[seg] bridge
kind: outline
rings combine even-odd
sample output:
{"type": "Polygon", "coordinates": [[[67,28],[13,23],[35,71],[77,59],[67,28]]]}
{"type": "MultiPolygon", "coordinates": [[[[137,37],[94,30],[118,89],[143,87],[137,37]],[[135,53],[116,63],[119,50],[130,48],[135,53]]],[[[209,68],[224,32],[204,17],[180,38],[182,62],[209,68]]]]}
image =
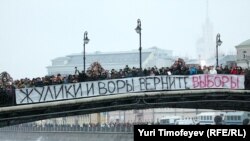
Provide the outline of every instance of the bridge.
{"type": "Polygon", "coordinates": [[[0,108],[0,127],[13,125],[45,119],[61,117],[77,115],[111,111],[120,110],[140,109],[157,108],[167,107],[178,108],[196,108],[203,109],[226,110],[235,110],[250,111],[250,90],[243,90],[221,89],[203,89],[201,90],[189,90],[163,91],[147,92],[129,93],[109,95],[98,96],[92,97],[71,99],[51,102],[22,105],[8,107],[4,107],[0,108]]]}

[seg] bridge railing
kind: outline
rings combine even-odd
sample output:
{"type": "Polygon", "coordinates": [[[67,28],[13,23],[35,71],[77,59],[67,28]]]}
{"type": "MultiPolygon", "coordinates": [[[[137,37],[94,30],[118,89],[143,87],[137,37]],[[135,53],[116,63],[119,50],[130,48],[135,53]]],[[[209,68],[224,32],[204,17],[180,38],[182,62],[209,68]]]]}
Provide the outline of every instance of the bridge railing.
{"type": "Polygon", "coordinates": [[[22,125],[17,125],[0,128],[0,132],[75,132],[94,133],[96,132],[101,133],[129,133],[133,132],[133,125],[127,126],[123,125],[119,126],[107,127],[109,126],[88,126],[72,125],[74,126],[68,125],[54,125],[44,126],[24,125],[20,124],[22,125]]]}

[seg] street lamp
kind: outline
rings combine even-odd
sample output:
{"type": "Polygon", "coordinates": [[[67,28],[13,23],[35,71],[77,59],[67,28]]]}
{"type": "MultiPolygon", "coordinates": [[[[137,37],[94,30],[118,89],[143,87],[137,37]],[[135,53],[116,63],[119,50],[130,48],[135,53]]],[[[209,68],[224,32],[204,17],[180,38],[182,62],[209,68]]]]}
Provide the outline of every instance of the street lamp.
{"type": "Polygon", "coordinates": [[[86,30],[84,33],[84,37],[83,42],[84,40],[83,47],[83,62],[84,74],[85,72],[85,44],[88,44],[89,40],[87,35],[88,33],[86,30]]]}
{"type": "Polygon", "coordinates": [[[222,42],[220,39],[220,34],[218,33],[216,37],[216,67],[220,66],[218,64],[218,46],[221,46],[222,42]]]}
{"type": "Polygon", "coordinates": [[[141,26],[141,21],[139,18],[137,21],[137,27],[135,29],[136,31],[139,35],[139,54],[140,66],[140,70],[142,70],[142,67],[141,64],[142,66],[141,61],[141,48],[142,50],[141,43],[141,29],[142,31],[141,26]]]}

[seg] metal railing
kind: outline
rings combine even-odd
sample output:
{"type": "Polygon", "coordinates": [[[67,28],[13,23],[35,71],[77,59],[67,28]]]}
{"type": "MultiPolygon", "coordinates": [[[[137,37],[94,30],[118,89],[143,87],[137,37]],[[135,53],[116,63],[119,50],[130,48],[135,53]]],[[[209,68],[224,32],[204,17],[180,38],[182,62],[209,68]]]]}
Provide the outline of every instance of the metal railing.
{"type": "Polygon", "coordinates": [[[23,124],[19,124],[21,125],[17,125],[0,128],[0,132],[75,132],[94,133],[112,133],[132,133],[133,131],[133,125],[127,125],[123,124],[114,126],[97,126],[83,125],[82,126],[78,125],[44,125],[44,126],[32,124],[31,125],[23,124]]]}

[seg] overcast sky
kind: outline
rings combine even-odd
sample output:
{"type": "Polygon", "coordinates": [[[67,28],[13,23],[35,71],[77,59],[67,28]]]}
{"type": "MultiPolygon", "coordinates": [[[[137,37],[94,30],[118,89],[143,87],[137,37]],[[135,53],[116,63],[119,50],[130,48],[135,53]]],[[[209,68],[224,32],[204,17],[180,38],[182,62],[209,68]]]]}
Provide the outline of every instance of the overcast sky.
{"type": "MultiPolygon", "coordinates": [[[[27,77],[31,78],[46,75],[47,71],[46,67],[51,65],[51,60],[57,57],[65,56],[74,53],[79,53],[83,52],[83,34],[87,29],[90,40],[86,47],[86,52],[103,51],[101,52],[122,51],[138,49],[138,35],[134,30],[137,24],[137,19],[140,18],[142,23],[142,48],[148,48],[154,46],[164,49],[173,50],[175,55],[190,56],[197,57],[196,53],[196,42],[202,35],[202,26],[205,22],[206,16],[206,0],[0,0],[0,72],[7,71],[15,79],[27,77]]],[[[213,25],[214,40],[217,33],[221,33],[221,39],[223,43],[219,50],[228,53],[235,53],[235,46],[250,38],[250,0],[209,0],[209,17],[213,25]]]]}

